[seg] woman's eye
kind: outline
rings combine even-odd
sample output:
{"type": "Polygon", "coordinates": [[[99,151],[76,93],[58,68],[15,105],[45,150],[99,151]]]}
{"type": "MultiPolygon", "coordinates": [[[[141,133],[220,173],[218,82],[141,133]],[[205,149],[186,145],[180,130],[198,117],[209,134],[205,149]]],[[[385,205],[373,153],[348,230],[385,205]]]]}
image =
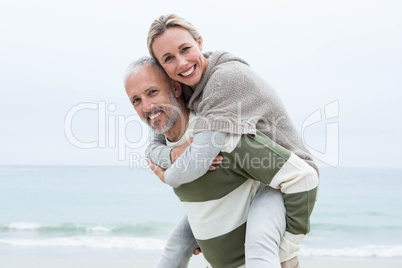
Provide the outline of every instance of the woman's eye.
{"type": "Polygon", "coordinates": [[[167,62],[171,60],[173,58],[171,56],[167,56],[164,61],[165,62],[167,62]]]}
{"type": "Polygon", "coordinates": [[[191,48],[189,47],[184,47],[182,50],[182,52],[185,52],[189,50],[191,48]]]}
{"type": "Polygon", "coordinates": [[[156,93],[158,91],[156,90],[150,90],[149,93],[149,95],[152,95],[156,93]]]}

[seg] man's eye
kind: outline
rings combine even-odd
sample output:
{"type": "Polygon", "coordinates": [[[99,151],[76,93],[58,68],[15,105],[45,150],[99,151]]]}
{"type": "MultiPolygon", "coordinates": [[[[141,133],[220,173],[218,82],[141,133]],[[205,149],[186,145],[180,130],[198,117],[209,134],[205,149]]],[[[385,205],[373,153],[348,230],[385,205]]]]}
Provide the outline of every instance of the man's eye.
{"type": "Polygon", "coordinates": [[[134,98],[136,99],[133,99],[132,103],[135,104],[139,102],[141,100],[138,98],[134,98]]]}
{"type": "Polygon", "coordinates": [[[149,95],[152,95],[156,93],[158,91],[156,90],[150,90],[149,93],[149,95]]]}

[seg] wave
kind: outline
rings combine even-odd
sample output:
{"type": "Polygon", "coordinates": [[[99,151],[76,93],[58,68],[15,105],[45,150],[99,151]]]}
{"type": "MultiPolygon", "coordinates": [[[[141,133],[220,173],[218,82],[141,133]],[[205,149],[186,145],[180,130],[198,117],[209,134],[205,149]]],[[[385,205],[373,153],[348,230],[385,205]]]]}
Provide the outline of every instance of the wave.
{"type": "Polygon", "coordinates": [[[148,236],[166,234],[172,229],[173,225],[172,223],[158,222],[148,222],[116,223],[91,224],[77,223],[72,223],[50,224],[30,222],[16,222],[14,223],[0,224],[0,232],[31,232],[41,234],[68,234],[66,235],[100,234],[104,233],[120,235],[125,235],[148,236]]]}
{"type": "MultiPolygon", "coordinates": [[[[30,239],[4,238],[0,239],[0,244],[3,245],[19,247],[68,247],[73,248],[82,247],[87,248],[110,249],[143,250],[162,250],[167,240],[150,238],[126,237],[118,237],[98,236],[94,237],[86,236],[73,236],[71,237],[61,237],[41,239],[30,239]]],[[[309,248],[305,247],[300,250],[300,256],[315,257],[330,257],[373,258],[391,258],[402,257],[402,245],[366,245],[362,246],[337,248],[309,248]]]]}
{"type": "MultiPolygon", "coordinates": [[[[168,234],[174,225],[173,223],[159,222],[143,222],[109,223],[66,223],[54,224],[30,222],[15,222],[13,223],[0,224],[0,232],[10,232],[25,231],[36,232],[42,234],[55,234],[59,233],[68,234],[81,234],[100,233],[123,234],[129,234],[145,236],[149,236],[161,234],[168,234]]],[[[314,236],[314,234],[324,231],[339,232],[356,232],[391,231],[402,232],[402,226],[391,225],[377,226],[362,226],[354,225],[332,224],[324,223],[326,224],[311,224],[312,233],[308,236],[314,236]]]]}
{"type": "Polygon", "coordinates": [[[311,230],[315,232],[325,231],[350,232],[359,232],[380,231],[398,231],[402,232],[402,225],[378,225],[378,224],[374,226],[360,225],[343,224],[319,223],[314,223],[312,224],[311,225],[311,230]]]}
{"type": "Polygon", "coordinates": [[[0,239],[0,244],[12,246],[23,247],[81,247],[92,248],[115,249],[123,249],[146,250],[159,250],[163,249],[166,241],[160,239],[146,238],[118,237],[99,237],[77,236],[72,237],[62,237],[42,239],[0,239]]]}
{"type": "Polygon", "coordinates": [[[402,257],[402,245],[365,245],[361,246],[354,247],[332,248],[303,248],[299,251],[301,256],[317,257],[351,257],[355,258],[370,257],[391,258],[398,257],[402,257]]]}

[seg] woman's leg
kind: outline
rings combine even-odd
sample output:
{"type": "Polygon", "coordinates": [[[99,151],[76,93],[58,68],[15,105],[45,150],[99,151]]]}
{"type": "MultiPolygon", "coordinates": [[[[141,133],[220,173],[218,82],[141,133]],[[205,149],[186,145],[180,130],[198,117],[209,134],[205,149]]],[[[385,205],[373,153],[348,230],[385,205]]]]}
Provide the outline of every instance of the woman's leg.
{"type": "Polygon", "coordinates": [[[177,224],[170,235],[167,242],[163,253],[156,265],[155,268],[186,268],[194,251],[198,246],[197,242],[196,242],[191,229],[186,214],[177,224]]]}
{"type": "Polygon", "coordinates": [[[247,221],[245,250],[246,262],[246,268],[280,268],[281,266],[278,253],[280,243],[286,228],[286,220],[285,216],[286,212],[283,197],[281,192],[266,185],[261,183],[254,199],[250,207],[249,213],[247,221]]]}

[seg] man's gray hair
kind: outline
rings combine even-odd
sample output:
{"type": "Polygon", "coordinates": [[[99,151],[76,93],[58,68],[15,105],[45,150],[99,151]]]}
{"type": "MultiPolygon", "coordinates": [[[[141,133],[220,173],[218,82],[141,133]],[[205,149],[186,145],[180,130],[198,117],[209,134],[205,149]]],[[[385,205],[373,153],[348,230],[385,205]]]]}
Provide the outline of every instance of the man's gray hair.
{"type": "Polygon", "coordinates": [[[127,79],[128,79],[130,75],[136,74],[141,70],[146,67],[150,67],[154,68],[157,72],[159,74],[165,79],[168,84],[171,80],[168,76],[164,70],[156,60],[151,57],[147,56],[144,56],[135,61],[128,65],[126,72],[123,78],[124,85],[126,85],[127,79]]]}

